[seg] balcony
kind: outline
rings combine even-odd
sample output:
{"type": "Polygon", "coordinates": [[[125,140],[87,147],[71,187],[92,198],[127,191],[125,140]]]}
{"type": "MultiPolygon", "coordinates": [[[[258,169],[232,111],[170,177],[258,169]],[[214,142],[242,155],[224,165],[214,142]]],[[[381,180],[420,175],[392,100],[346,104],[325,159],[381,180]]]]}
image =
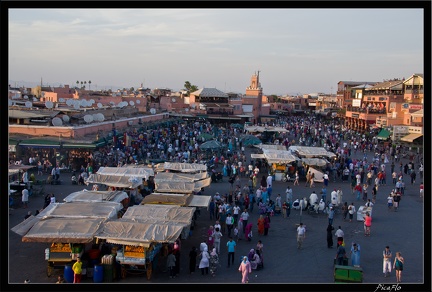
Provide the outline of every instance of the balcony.
{"type": "Polygon", "coordinates": [[[387,114],[387,110],[385,108],[383,109],[373,109],[363,108],[353,107],[351,108],[347,108],[347,112],[365,113],[366,114],[387,114]]]}
{"type": "Polygon", "coordinates": [[[215,111],[217,110],[208,110],[207,113],[209,115],[213,115],[226,116],[233,115],[233,111],[219,110],[215,111]]]}

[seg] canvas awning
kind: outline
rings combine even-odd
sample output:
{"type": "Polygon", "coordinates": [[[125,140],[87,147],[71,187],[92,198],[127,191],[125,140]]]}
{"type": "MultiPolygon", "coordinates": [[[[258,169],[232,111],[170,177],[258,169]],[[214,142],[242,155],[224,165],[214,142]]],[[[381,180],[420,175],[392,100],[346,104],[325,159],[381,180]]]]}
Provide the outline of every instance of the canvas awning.
{"type": "Polygon", "coordinates": [[[108,201],[120,203],[128,197],[127,193],[123,191],[93,191],[84,189],[84,190],[76,192],[70,194],[63,199],[66,202],[95,202],[108,201]]]}
{"type": "Polygon", "coordinates": [[[105,175],[118,176],[125,176],[129,177],[140,178],[142,181],[143,178],[147,179],[155,173],[153,171],[147,167],[100,167],[97,172],[97,174],[105,175]]]}
{"type": "Polygon", "coordinates": [[[170,170],[182,172],[194,172],[207,171],[207,166],[202,164],[194,163],[183,163],[169,162],[165,162],[163,166],[164,170],[170,170]]]}
{"type": "Polygon", "coordinates": [[[208,177],[208,173],[206,172],[195,173],[191,174],[187,173],[181,173],[163,172],[159,172],[161,173],[157,173],[154,179],[155,182],[170,181],[176,181],[193,182],[198,181],[204,179],[208,177]]]}
{"type": "Polygon", "coordinates": [[[301,162],[307,165],[319,166],[323,166],[327,165],[328,161],[324,159],[318,158],[303,158],[302,157],[301,162]]]}
{"type": "Polygon", "coordinates": [[[336,156],[336,154],[332,152],[328,151],[323,147],[318,147],[298,146],[290,146],[288,150],[300,156],[305,157],[313,158],[314,157],[329,157],[331,158],[336,156]]]}
{"type": "Polygon", "coordinates": [[[401,138],[401,141],[409,142],[413,142],[414,140],[423,136],[423,134],[414,133],[410,133],[412,134],[409,134],[401,138]]]}
{"type": "Polygon", "coordinates": [[[389,137],[391,133],[387,130],[386,129],[382,129],[378,134],[376,137],[377,139],[382,140],[387,140],[389,137]]]}
{"type": "Polygon", "coordinates": [[[188,193],[197,192],[201,190],[201,188],[208,187],[211,183],[211,178],[207,178],[205,179],[193,182],[175,181],[162,181],[156,182],[155,180],[155,188],[157,192],[168,193],[188,193]]]}
{"type": "Polygon", "coordinates": [[[54,217],[38,221],[21,240],[24,242],[42,242],[49,243],[56,242],[79,243],[89,243],[93,241],[95,233],[100,229],[102,224],[107,219],[103,218],[60,218],[54,217]]]}
{"type": "Polygon", "coordinates": [[[188,194],[182,194],[152,193],[152,194],[145,196],[141,202],[142,205],[149,204],[156,204],[175,205],[187,207],[192,200],[193,196],[194,195],[188,194]]]}
{"type": "Polygon", "coordinates": [[[252,153],[251,156],[251,158],[256,159],[265,159],[265,155],[263,154],[256,154],[252,153]]]}
{"type": "Polygon", "coordinates": [[[185,224],[186,225],[190,225],[192,222],[193,215],[196,209],[192,207],[182,207],[174,205],[165,205],[147,204],[145,205],[137,205],[129,207],[122,217],[122,219],[138,222],[147,223],[168,223],[172,222],[185,224]]]}
{"type": "Polygon", "coordinates": [[[123,188],[136,188],[142,184],[142,179],[138,178],[125,176],[111,175],[103,175],[96,173],[97,174],[92,174],[84,181],[87,185],[91,183],[96,184],[101,184],[114,187],[123,188]]]}
{"type": "Polygon", "coordinates": [[[182,233],[185,224],[172,223],[168,224],[156,223],[143,223],[122,219],[105,222],[102,227],[95,236],[97,238],[104,239],[109,243],[142,246],[149,246],[152,242],[165,243],[172,243],[176,241],[182,233]]]}
{"type": "Polygon", "coordinates": [[[77,143],[64,143],[63,146],[63,148],[81,148],[90,149],[94,149],[96,148],[96,144],[77,143]]]}

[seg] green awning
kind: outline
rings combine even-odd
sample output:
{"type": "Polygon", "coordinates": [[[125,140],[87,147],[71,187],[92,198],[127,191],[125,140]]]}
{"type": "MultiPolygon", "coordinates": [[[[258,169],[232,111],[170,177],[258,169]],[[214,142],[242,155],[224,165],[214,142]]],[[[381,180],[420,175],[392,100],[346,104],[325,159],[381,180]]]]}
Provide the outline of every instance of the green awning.
{"type": "Polygon", "coordinates": [[[24,140],[19,143],[18,146],[32,147],[37,148],[60,148],[60,141],[47,140],[41,139],[26,139],[28,140],[24,140]]]}
{"type": "Polygon", "coordinates": [[[19,140],[14,139],[10,138],[9,139],[9,145],[17,145],[19,141],[19,140]]]}
{"type": "Polygon", "coordinates": [[[96,144],[92,144],[78,143],[64,143],[63,146],[63,148],[69,148],[67,149],[74,148],[80,148],[91,149],[95,149],[97,147],[96,144]]]}
{"type": "Polygon", "coordinates": [[[388,130],[384,129],[383,129],[378,133],[377,138],[378,139],[383,140],[387,140],[391,134],[388,130]]]}

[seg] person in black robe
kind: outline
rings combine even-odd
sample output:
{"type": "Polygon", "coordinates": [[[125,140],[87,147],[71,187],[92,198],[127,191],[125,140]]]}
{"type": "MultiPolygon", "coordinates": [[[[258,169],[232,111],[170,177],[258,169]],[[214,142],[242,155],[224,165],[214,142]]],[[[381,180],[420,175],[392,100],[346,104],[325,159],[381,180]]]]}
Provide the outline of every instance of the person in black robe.
{"type": "Polygon", "coordinates": [[[333,246],[333,239],[332,232],[334,229],[334,228],[330,223],[327,228],[327,244],[328,248],[332,248],[333,246]]]}
{"type": "Polygon", "coordinates": [[[194,245],[189,253],[189,270],[190,274],[193,274],[195,271],[197,264],[196,260],[197,258],[197,249],[194,245]]]}

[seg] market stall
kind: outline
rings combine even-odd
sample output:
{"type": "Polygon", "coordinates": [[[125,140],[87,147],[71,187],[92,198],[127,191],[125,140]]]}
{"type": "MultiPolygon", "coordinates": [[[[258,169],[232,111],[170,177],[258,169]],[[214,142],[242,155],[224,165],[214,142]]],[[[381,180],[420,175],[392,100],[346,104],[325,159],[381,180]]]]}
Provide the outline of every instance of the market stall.
{"type": "Polygon", "coordinates": [[[207,172],[207,166],[203,164],[193,163],[182,163],[170,162],[166,162],[162,165],[159,165],[159,169],[160,169],[177,172],[190,173],[207,172]]]}
{"type": "Polygon", "coordinates": [[[95,191],[84,189],[82,191],[74,192],[70,194],[63,199],[64,202],[99,202],[106,201],[115,202],[123,204],[128,197],[127,193],[123,191],[95,191]]]}
{"type": "Polygon", "coordinates": [[[163,244],[170,243],[174,243],[180,236],[184,227],[184,223],[161,223],[157,222],[150,223],[146,223],[122,219],[107,221],[103,226],[99,232],[95,235],[98,240],[106,240],[106,242],[121,246],[117,251],[116,260],[121,266],[121,277],[126,277],[127,273],[146,273],[147,279],[151,279],[153,267],[156,263],[158,256],[163,244]]]}
{"type": "Polygon", "coordinates": [[[155,191],[163,193],[185,193],[189,194],[194,192],[198,192],[203,188],[209,186],[211,183],[211,178],[207,178],[205,179],[193,182],[177,181],[156,181],[155,179],[155,191]]]}
{"type": "MultiPolygon", "coordinates": [[[[22,236],[22,242],[41,242],[50,243],[50,245],[45,251],[45,260],[47,260],[47,275],[51,276],[53,269],[58,268],[63,268],[68,264],[72,263],[89,248],[94,239],[94,234],[100,229],[103,222],[111,218],[117,218],[117,213],[122,207],[120,203],[112,202],[75,202],[71,203],[52,203],[36,216],[31,216],[10,230],[22,236]]],[[[83,274],[87,271],[83,270],[83,274]]]]}

